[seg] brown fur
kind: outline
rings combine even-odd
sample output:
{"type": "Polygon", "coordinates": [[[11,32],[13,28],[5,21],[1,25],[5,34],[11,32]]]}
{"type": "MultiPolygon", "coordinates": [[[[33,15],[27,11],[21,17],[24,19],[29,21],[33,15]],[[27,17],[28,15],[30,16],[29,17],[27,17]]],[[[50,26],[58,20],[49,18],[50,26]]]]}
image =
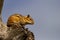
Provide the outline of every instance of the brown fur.
{"type": "Polygon", "coordinates": [[[32,18],[29,16],[31,15],[23,16],[20,14],[15,14],[11,15],[8,19],[7,24],[8,27],[13,25],[16,24],[20,24],[22,26],[29,24],[34,24],[34,22],[32,18]]]}

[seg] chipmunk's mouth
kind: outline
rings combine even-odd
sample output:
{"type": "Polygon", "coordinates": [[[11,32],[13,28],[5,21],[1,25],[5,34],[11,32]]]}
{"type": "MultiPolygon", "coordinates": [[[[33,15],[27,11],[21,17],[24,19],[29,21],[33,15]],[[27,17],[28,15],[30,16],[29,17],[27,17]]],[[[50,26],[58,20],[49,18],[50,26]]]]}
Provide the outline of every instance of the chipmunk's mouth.
{"type": "Polygon", "coordinates": [[[29,23],[27,24],[33,25],[34,23],[35,22],[31,23],[29,23]]]}

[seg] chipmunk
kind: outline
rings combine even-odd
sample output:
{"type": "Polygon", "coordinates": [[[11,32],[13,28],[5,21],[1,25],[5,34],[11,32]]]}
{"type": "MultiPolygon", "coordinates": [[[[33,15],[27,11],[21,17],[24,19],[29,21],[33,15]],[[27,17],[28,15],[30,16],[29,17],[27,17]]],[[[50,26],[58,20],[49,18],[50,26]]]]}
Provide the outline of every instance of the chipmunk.
{"type": "Polygon", "coordinates": [[[8,27],[11,27],[13,25],[17,25],[19,27],[17,24],[22,25],[20,26],[24,26],[28,24],[32,24],[30,25],[34,24],[34,20],[32,19],[30,15],[24,16],[20,14],[15,14],[11,15],[8,19],[7,24],[8,27]]]}

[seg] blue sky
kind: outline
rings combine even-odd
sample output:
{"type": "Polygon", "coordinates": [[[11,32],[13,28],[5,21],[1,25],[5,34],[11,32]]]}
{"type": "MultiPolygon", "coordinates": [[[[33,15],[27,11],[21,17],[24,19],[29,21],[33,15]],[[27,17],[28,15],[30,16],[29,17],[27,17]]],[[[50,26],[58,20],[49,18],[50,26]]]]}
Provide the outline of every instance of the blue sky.
{"type": "Polygon", "coordinates": [[[15,13],[20,13],[18,14],[26,15],[30,14],[33,19],[34,19],[35,23],[34,25],[27,25],[27,26],[29,29],[30,30],[34,33],[35,37],[35,40],[60,40],[60,0],[4,0],[4,4],[3,8],[2,13],[3,22],[6,23],[9,16],[15,13]]]}

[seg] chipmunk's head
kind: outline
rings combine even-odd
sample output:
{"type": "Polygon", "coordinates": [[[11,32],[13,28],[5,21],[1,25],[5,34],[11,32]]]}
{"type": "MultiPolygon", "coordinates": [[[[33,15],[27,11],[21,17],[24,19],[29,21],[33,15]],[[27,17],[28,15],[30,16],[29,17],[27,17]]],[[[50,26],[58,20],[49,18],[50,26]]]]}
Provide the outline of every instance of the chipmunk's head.
{"type": "Polygon", "coordinates": [[[30,15],[28,15],[24,17],[24,22],[27,24],[34,24],[34,20],[32,19],[30,15]]]}

